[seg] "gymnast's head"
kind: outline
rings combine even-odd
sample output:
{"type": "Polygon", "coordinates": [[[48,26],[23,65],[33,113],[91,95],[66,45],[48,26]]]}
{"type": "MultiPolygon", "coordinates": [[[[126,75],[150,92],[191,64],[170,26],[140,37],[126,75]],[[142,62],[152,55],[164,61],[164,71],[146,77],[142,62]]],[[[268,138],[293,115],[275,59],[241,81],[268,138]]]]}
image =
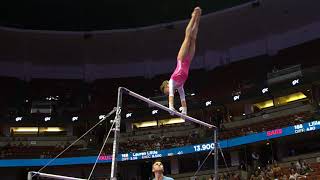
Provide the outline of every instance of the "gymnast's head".
{"type": "Polygon", "coordinates": [[[169,95],[169,82],[170,81],[166,80],[164,81],[163,81],[161,86],[160,87],[161,92],[167,95],[169,95]]]}

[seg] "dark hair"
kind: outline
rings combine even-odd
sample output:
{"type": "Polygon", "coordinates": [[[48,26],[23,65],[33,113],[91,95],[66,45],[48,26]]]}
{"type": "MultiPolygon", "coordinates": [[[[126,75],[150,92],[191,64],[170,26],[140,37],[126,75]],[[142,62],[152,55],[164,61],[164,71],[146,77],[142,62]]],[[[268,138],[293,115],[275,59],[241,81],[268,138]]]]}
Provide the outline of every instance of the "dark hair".
{"type": "Polygon", "coordinates": [[[161,162],[162,163],[161,159],[155,159],[152,164],[153,164],[157,162],[161,162]]]}

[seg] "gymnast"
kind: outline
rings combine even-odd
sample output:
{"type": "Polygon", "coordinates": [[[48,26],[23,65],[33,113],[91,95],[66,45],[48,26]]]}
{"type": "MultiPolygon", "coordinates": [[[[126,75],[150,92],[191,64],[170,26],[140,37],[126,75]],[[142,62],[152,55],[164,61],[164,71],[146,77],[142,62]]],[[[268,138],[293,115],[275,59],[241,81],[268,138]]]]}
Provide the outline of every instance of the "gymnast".
{"type": "Polygon", "coordinates": [[[179,51],[177,58],[177,65],[175,70],[171,76],[170,80],[163,81],[162,85],[160,86],[160,90],[165,94],[169,96],[169,108],[174,111],[174,98],[175,90],[177,89],[179,94],[182,108],[182,112],[180,113],[187,115],[187,106],[184,89],[184,84],[188,77],[189,69],[190,65],[195,53],[195,48],[196,40],[198,29],[201,13],[201,7],[196,7],[193,12],[190,20],[186,28],[184,40],[179,51]]]}

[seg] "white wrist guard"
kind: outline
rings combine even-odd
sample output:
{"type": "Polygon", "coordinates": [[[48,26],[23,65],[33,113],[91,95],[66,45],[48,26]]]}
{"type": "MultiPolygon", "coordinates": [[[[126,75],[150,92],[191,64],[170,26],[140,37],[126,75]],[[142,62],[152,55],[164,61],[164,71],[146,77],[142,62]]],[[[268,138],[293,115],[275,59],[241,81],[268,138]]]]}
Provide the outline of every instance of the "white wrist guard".
{"type": "Polygon", "coordinates": [[[181,113],[185,115],[187,115],[187,107],[182,107],[182,112],[181,113]]]}

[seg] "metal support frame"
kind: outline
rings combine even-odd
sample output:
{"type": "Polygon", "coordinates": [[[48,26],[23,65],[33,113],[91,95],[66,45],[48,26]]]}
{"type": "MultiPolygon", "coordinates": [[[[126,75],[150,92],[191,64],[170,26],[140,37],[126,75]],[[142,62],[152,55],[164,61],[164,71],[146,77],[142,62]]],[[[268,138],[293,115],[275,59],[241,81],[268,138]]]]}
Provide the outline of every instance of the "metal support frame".
{"type": "Polygon", "coordinates": [[[112,154],[111,175],[111,180],[117,180],[117,160],[119,143],[120,131],[121,116],[122,104],[122,94],[125,93],[136,98],[141,100],[147,103],[157,107],[170,113],[170,114],[178,116],[184,119],[204,126],[213,129],[214,133],[214,167],[215,179],[219,178],[218,177],[218,154],[217,147],[218,149],[217,138],[218,134],[216,126],[207,123],[191,117],[183,114],[177,111],[172,110],[167,107],[160,104],[142,96],[123,87],[119,87],[118,90],[117,107],[114,109],[104,118],[95,125],[68,147],[53,159],[49,162],[37,172],[32,171],[28,173],[28,180],[32,180],[33,177],[36,176],[48,178],[62,179],[71,180],[85,180],[83,179],[77,178],[58,175],[55,175],[43,173],[40,172],[69,148],[76,142],[79,140],[99,124],[116,111],[116,116],[112,123],[115,123],[115,126],[113,130],[114,132],[113,150],[112,154]]]}
{"type": "Polygon", "coordinates": [[[116,121],[116,125],[114,131],[114,135],[113,150],[112,157],[111,176],[111,180],[115,180],[118,178],[116,177],[117,171],[117,163],[118,147],[118,143],[120,128],[121,117],[122,99],[122,94],[124,93],[134,97],[154,106],[155,106],[170,113],[171,114],[178,116],[182,118],[204,126],[210,128],[212,128],[214,132],[214,154],[215,152],[214,161],[214,167],[215,179],[219,178],[218,177],[218,155],[217,146],[218,148],[217,139],[217,127],[213,125],[207,123],[191,117],[170,109],[169,108],[151,100],[136,93],[124,87],[119,87],[118,89],[118,93],[117,108],[115,120],[116,121]]]}
{"type": "MultiPolygon", "coordinates": [[[[76,140],[72,143],[55,157],[46,163],[42,168],[37,171],[39,172],[33,172],[35,171],[28,172],[28,180],[33,180],[31,179],[35,176],[41,176],[45,177],[50,176],[50,178],[62,179],[66,176],[54,175],[43,173],[41,173],[41,171],[51,164],[54,160],[55,160],[71,147],[73,145],[81,139],[97,126],[104,121],[115,112],[116,112],[117,108],[115,108],[112,110],[103,118],[97,123],[93,126],[86,132],[76,140]]],[[[72,177],[66,177],[70,179],[71,178],[72,180],[72,177]]],[[[97,163],[96,161],[95,165],[97,163]]],[[[77,177],[76,179],[78,179],[77,177]]],[[[103,147],[102,148],[103,150],[103,147]]],[[[99,154],[100,156],[100,153],[99,154]]]]}
{"type": "Polygon", "coordinates": [[[113,148],[112,157],[111,174],[111,180],[116,180],[117,166],[117,162],[118,148],[119,144],[118,141],[120,134],[121,113],[122,103],[122,88],[120,87],[118,88],[118,92],[117,105],[116,116],[114,120],[115,121],[114,136],[113,148]]]}
{"type": "Polygon", "coordinates": [[[214,174],[215,180],[219,179],[218,178],[218,155],[219,157],[218,150],[219,146],[217,142],[218,133],[217,128],[214,131],[214,174]]]}

